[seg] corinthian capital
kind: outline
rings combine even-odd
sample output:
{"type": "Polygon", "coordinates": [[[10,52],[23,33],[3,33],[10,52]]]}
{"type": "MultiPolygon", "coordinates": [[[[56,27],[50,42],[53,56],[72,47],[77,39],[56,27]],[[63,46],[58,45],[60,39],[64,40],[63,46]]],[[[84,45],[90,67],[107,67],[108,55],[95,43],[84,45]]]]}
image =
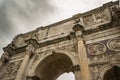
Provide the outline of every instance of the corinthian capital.
{"type": "Polygon", "coordinates": [[[4,61],[9,60],[9,56],[10,57],[8,52],[4,52],[0,60],[2,62],[6,62],[4,61]]]}
{"type": "Polygon", "coordinates": [[[26,51],[27,55],[32,55],[30,54],[34,53],[35,49],[33,46],[34,45],[29,45],[26,47],[26,51]]]}

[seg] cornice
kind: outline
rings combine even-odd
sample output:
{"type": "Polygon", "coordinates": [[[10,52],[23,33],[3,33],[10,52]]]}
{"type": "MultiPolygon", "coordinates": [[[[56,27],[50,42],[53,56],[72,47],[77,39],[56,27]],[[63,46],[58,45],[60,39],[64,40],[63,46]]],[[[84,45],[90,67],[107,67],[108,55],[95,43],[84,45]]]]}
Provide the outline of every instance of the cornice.
{"type": "Polygon", "coordinates": [[[19,53],[24,52],[28,44],[29,46],[30,44],[34,46],[36,49],[39,48],[43,47],[57,43],[68,40],[74,39],[75,37],[75,36],[74,32],[70,33],[69,35],[61,37],[54,39],[43,42],[40,42],[40,44],[37,40],[33,39],[29,39],[25,41],[27,44],[27,45],[17,48],[13,49],[13,50],[15,54],[19,53]]]}
{"type": "MultiPolygon", "coordinates": [[[[12,43],[7,46],[8,47],[3,48],[3,50],[9,52],[11,55],[17,52],[18,54],[21,50],[22,51],[26,50],[24,48],[29,44],[31,44],[36,47],[36,48],[45,46],[50,45],[55,43],[59,43],[59,42],[71,39],[76,38],[75,35],[75,31],[81,30],[82,32],[82,36],[90,35],[90,34],[105,30],[115,27],[119,27],[120,25],[120,20],[119,22],[120,14],[120,9],[115,10],[117,11],[113,11],[116,14],[112,14],[112,18],[111,22],[110,22],[106,24],[101,25],[96,28],[92,29],[88,29],[86,30],[84,25],[81,24],[81,20],[80,18],[83,18],[81,17],[90,14],[88,13],[92,14],[92,13],[100,11],[105,9],[106,8],[116,5],[117,1],[116,2],[112,2],[105,4],[104,5],[100,7],[84,13],[75,15],[72,17],[61,21],[47,26],[38,28],[37,29],[30,32],[24,34],[20,34],[15,37],[12,42],[12,43]],[[72,20],[74,20],[75,23],[73,27],[73,32],[68,33],[69,35],[62,37],[58,37],[54,39],[54,38],[50,40],[48,39],[49,40],[44,42],[36,41],[38,40],[32,38],[32,36],[35,36],[34,34],[40,30],[41,30],[52,27],[53,26],[54,26],[67,22],[72,20]],[[24,40],[22,41],[27,43],[23,44],[25,45],[19,46],[16,47],[14,42],[18,37],[22,37],[24,40]],[[79,22],[76,21],[77,19],[80,20],[79,22]],[[102,8],[105,7],[104,9],[102,8]],[[30,34],[31,36],[29,36],[30,34]]],[[[110,10],[112,11],[111,9],[110,10]]]]}
{"type": "MultiPolygon", "coordinates": [[[[101,10],[104,10],[108,7],[112,5],[115,5],[119,2],[115,1],[117,2],[111,2],[107,3],[100,7],[86,12],[77,14],[72,16],[72,17],[65,19],[55,23],[45,26],[41,26],[39,27],[35,30],[28,32],[24,34],[21,35],[27,35],[35,33],[36,31],[44,29],[49,28],[62,24],[73,20],[73,21],[77,19],[75,18],[79,19],[77,18],[83,18],[84,16],[98,12],[101,12],[101,10]],[[104,7],[104,8],[103,9],[103,7],[104,7]]],[[[82,22],[81,19],[80,22],[82,22]]],[[[19,35],[18,34],[18,36],[19,36],[19,35]]]]}

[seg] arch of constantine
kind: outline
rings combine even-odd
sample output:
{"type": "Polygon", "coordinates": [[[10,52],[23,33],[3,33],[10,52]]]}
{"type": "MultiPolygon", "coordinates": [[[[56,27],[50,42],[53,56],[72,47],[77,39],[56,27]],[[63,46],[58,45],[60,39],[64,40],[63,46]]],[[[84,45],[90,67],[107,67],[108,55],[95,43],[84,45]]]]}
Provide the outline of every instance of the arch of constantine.
{"type": "Polygon", "coordinates": [[[81,14],[77,14],[72,17],[56,23],[46,26],[38,28],[37,29],[30,32],[24,34],[20,34],[16,36],[15,37],[10,44],[3,48],[4,52],[0,60],[0,80],[55,80],[62,74],[66,72],[73,72],[75,76],[75,80],[120,80],[120,8],[117,1],[115,2],[111,2],[107,3],[100,7],[90,11],[81,14]]]}

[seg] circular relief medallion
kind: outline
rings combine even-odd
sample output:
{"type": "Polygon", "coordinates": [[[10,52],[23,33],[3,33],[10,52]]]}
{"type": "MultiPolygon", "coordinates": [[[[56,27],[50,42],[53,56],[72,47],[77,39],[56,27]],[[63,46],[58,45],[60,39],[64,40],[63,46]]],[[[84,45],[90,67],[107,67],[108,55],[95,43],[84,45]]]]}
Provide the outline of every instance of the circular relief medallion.
{"type": "Polygon", "coordinates": [[[106,46],[102,43],[98,42],[100,43],[94,43],[88,46],[88,51],[90,55],[98,55],[102,54],[106,52],[106,46]]]}
{"type": "Polygon", "coordinates": [[[107,42],[107,46],[110,50],[115,51],[120,51],[120,38],[115,38],[117,39],[112,39],[107,42]]]}

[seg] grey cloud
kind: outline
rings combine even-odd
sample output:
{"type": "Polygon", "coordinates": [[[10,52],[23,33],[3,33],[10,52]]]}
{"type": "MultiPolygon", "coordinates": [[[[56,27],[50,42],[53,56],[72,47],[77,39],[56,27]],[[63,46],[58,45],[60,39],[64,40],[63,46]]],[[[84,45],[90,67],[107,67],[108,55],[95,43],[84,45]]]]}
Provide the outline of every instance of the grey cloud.
{"type": "Polygon", "coordinates": [[[5,7],[4,3],[0,5],[0,36],[7,34],[11,31],[12,31],[12,26],[11,28],[12,25],[6,13],[6,5],[5,7]]]}
{"type": "Polygon", "coordinates": [[[29,27],[24,23],[30,24],[28,23],[32,24],[29,22],[33,22],[33,24],[37,23],[34,21],[39,19],[41,21],[46,15],[54,12],[55,8],[50,4],[49,4],[48,0],[3,0],[1,1],[0,2],[0,38],[1,36],[0,43],[0,53],[2,48],[2,47],[7,45],[4,45],[4,44],[8,44],[16,34],[21,33],[19,29],[21,25],[22,28],[29,29],[29,27]],[[3,40],[4,42],[4,43],[3,45],[3,40]],[[24,26],[22,25],[25,24],[24,26]]]}
{"type": "MultiPolygon", "coordinates": [[[[35,19],[38,18],[45,16],[46,14],[50,14],[54,9],[48,2],[47,0],[25,0],[17,1],[18,0],[14,1],[15,2],[11,1],[12,6],[11,4],[13,10],[12,11],[16,13],[14,14],[20,18],[27,20],[32,20],[34,17],[35,19]]],[[[13,15],[12,13],[11,15],[13,15]]]]}

